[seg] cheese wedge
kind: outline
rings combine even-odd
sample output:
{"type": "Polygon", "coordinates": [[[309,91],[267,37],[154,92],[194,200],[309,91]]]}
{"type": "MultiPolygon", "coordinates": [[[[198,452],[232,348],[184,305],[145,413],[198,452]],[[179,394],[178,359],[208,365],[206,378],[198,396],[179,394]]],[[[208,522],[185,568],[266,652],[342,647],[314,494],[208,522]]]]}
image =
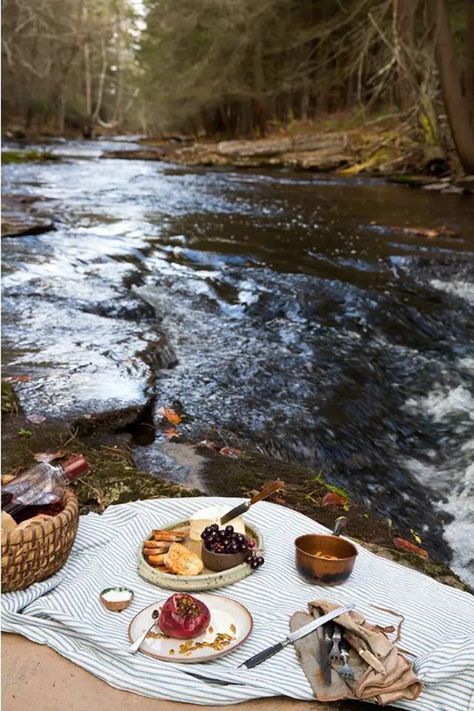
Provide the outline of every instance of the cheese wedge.
{"type": "MultiPolygon", "coordinates": [[[[219,524],[220,520],[231,508],[223,505],[217,505],[196,511],[190,518],[190,540],[197,541],[201,540],[201,533],[206,527],[215,523],[219,524]]],[[[235,532],[240,533],[245,535],[245,523],[243,517],[238,517],[225,524],[233,526],[235,532]]]]}

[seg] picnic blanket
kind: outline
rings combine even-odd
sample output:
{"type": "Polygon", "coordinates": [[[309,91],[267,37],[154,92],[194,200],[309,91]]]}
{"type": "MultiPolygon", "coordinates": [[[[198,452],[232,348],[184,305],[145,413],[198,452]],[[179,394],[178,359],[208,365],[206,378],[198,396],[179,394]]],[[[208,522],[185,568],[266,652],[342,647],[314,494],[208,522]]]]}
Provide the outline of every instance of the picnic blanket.
{"type": "Polygon", "coordinates": [[[290,646],[253,670],[236,669],[244,660],[288,635],[290,616],[318,596],[337,603],[355,602],[358,610],[370,621],[386,625],[394,624],[393,615],[374,609],[371,604],[394,610],[404,616],[400,646],[416,656],[415,671],[425,687],[418,700],[393,704],[411,711],[472,711],[474,707],[474,598],[467,593],[441,584],[422,574],[377,556],[358,546],[359,555],[352,575],[342,586],[330,587],[312,585],[299,577],[294,564],[294,539],[303,533],[328,531],[323,526],[290,509],[267,502],[257,503],[245,517],[263,532],[266,564],[244,580],[215,592],[231,597],[245,605],[253,615],[254,627],[251,636],[235,652],[207,664],[183,665],[155,660],[139,653],[133,656],[128,653],[128,624],[143,607],[167,598],[172,593],[157,587],[140,578],[137,572],[137,550],[150,530],[187,517],[198,509],[217,503],[235,505],[241,501],[235,498],[201,497],[142,501],[109,507],[102,515],[91,513],[81,518],[77,538],[68,562],[57,575],[24,591],[2,594],[2,630],[23,635],[35,642],[45,644],[115,687],[150,697],[201,704],[227,704],[280,695],[302,700],[314,699],[312,690],[296,658],[295,650],[290,646]],[[125,585],[136,591],[131,607],[118,615],[105,611],[97,598],[101,590],[112,585],[125,585]]]}

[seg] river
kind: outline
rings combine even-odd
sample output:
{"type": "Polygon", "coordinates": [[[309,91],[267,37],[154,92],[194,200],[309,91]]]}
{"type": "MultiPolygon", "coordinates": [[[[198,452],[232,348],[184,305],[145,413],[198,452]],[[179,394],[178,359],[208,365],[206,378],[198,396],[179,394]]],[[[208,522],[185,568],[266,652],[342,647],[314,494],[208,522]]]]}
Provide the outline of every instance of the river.
{"type": "MultiPolygon", "coordinates": [[[[19,384],[20,402],[27,413],[58,418],[143,403],[156,393],[156,409],[177,399],[195,419],[189,433],[215,425],[232,437],[285,460],[311,464],[384,516],[409,526],[423,538],[435,537],[442,556],[453,550],[453,569],[474,586],[474,322],[474,198],[387,185],[383,180],[282,172],[188,169],[164,163],[100,159],[103,150],[117,147],[117,142],[64,142],[53,149],[63,157],[62,162],[17,164],[4,167],[3,186],[5,193],[37,196],[36,208],[55,219],[56,230],[45,234],[4,240],[4,373],[31,375],[31,381],[19,384]],[[459,238],[414,236],[402,232],[405,226],[439,227],[444,225],[458,232],[459,238]]],[[[158,468],[164,464],[159,438],[147,447],[136,447],[137,462],[158,468]]],[[[186,476],[170,468],[165,475],[186,481],[186,476]]]]}

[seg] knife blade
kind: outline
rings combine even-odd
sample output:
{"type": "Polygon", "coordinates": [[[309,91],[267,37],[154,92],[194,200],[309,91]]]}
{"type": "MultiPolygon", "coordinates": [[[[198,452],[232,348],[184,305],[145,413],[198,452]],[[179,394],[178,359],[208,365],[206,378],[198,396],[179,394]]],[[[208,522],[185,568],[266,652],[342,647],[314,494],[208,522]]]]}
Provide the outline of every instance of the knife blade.
{"type": "Polygon", "coordinates": [[[312,632],[325,623],[355,608],[354,603],[349,603],[334,610],[305,625],[291,633],[283,640],[272,646],[258,653],[242,663],[239,667],[245,666],[247,669],[253,668],[280,651],[289,644],[291,644],[312,632]]]}
{"type": "Polygon", "coordinates": [[[328,623],[323,625],[321,632],[323,633],[318,637],[319,647],[319,664],[325,685],[331,685],[331,668],[329,658],[329,653],[332,645],[331,636],[328,623]]]}
{"type": "Polygon", "coordinates": [[[252,505],[276,492],[285,488],[285,482],[278,480],[269,483],[264,486],[260,492],[258,492],[248,500],[234,508],[227,513],[221,518],[220,523],[221,526],[227,523],[233,519],[245,513],[250,507],[252,505]]]}

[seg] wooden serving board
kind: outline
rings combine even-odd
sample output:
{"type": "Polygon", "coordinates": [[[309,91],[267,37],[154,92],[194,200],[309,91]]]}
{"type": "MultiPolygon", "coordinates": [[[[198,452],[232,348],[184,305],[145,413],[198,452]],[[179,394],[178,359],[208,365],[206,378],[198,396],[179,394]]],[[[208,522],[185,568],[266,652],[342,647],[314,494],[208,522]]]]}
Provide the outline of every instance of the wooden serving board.
{"type": "MultiPolygon", "coordinates": [[[[176,591],[200,591],[216,589],[232,584],[246,577],[252,572],[252,568],[245,562],[222,572],[214,572],[204,568],[200,574],[195,576],[180,576],[164,572],[149,565],[143,555],[143,542],[138,551],[138,574],[148,581],[160,587],[176,591]]],[[[256,540],[258,549],[263,549],[263,538],[258,529],[246,522],[246,534],[256,540]]],[[[192,541],[188,536],[183,540],[182,544],[195,553],[200,556],[201,550],[201,541],[192,541]]],[[[171,531],[176,529],[189,531],[189,520],[183,520],[166,526],[161,529],[171,531]]],[[[152,538],[151,531],[148,538],[152,538]]]]}

